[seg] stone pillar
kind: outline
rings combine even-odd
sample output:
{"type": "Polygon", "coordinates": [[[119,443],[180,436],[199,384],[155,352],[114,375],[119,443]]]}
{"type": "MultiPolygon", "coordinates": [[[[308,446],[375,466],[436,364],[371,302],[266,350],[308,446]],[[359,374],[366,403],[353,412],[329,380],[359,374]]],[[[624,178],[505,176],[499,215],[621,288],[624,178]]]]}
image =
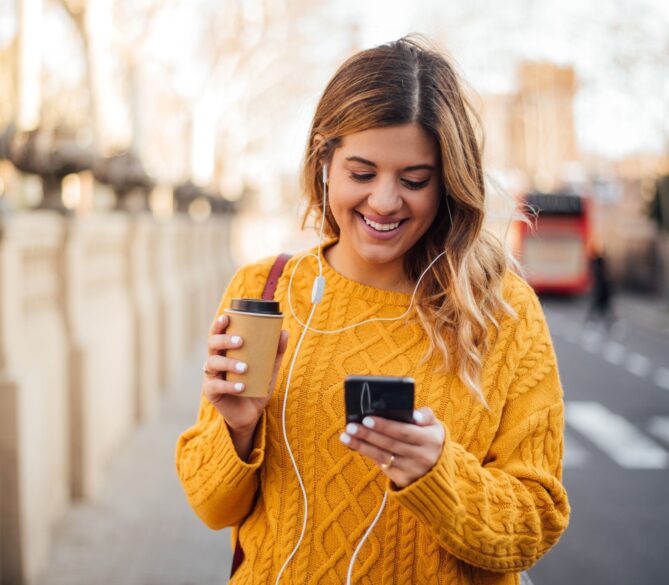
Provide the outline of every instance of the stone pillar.
{"type": "Polygon", "coordinates": [[[184,252],[179,248],[183,242],[183,234],[189,223],[187,217],[176,216],[172,221],[160,225],[157,249],[158,283],[159,363],[159,381],[161,389],[166,391],[177,377],[180,363],[185,353],[186,324],[186,299],[183,275],[179,270],[181,265],[180,256],[184,252]]]}
{"type": "Polygon", "coordinates": [[[130,269],[128,259],[130,228],[130,217],[115,213],[70,220],[66,245],[66,288],[65,309],[68,327],[69,365],[71,376],[71,420],[72,492],[75,497],[91,497],[99,492],[110,457],[133,427],[136,418],[135,369],[136,352],[133,331],[133,316],[130,292],[130,269]]]}
{"type": "Polygon", "coordinates": [[[158,290],[157,243],[159,228],[152,216],[141,212],[131,218],[132,225],[128,253],[128,263],[130,267],[130,290],[132,310],[132,322],[135,353],[133,357],[136,363],[134,383],[135,407],[136,419],[141,420],[153,417],[157,412],[160,394],[159,367],[159,329],[158,290]]]}
{"type": "Polygon", "coordinates": [[[65,219],[51,211],[2,216],[0,228],[0,467],[0,559],[0,582],[16,584],[32,583],[47,560],[52,526],[65,510],[69,500],[69,422],[66,330],[62,310],[63,287],[62,252],[65,219]]]}

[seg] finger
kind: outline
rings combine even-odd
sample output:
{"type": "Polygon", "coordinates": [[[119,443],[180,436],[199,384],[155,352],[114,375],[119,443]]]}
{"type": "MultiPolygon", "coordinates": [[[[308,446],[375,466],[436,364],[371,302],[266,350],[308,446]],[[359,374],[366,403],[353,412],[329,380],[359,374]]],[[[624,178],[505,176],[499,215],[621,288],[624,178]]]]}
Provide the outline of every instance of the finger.
{"type": "Polygon", "coordinates": [[[358,441],[367,443],[384,451],[398,455],[409,457],[415,456],[419,448],[415,445],[400,441],[383,434],[379,433],[355,423],[349,423],[346,427],[346,434],[358,441]]]}
{"type": "Polygon", "coordinates": [[[437,422],[433,412],[431,408],[427,407],[422,407],[422,408],[415,410],[413,414],[413,419],[417,425],[422,426],[427,426],[435,424],[437,422]]]}
{"type": "Polygon", "coordinates": [[[399,468],[403,467],[401,463],[403,459],[396,454],[366,442],[351,436],[343,432],[339,439],[347,446],[352,449],[371,459],[380,466],[388,462],[393,454],[395,456],[395,460],[392,466],[399,468]]]}
{"type": "Polygon", "coordinates": [[[209,354],[215,354],[222,350],[233,349],[240,347],[243,343],[243,339],[237,335],[213,334],[208,339],[208,350],[209,354]]]}
{"type": "Polygon", "coordinates": [[[396,421],[375,416],[366,416],[362,422],[364,427],[375,430],[375,432],[383,434],[395,440],[413,445],[423,445],[425,442],[424,431],[418,425],[396,421]]]}
{"type": "Polygon", "coordinates": [[[221,314],[214,319],[210,327],[209,334],[212,335],[218,334],[223,332],[226,330],[229,323],[229,317],[225,314],[221,314]]]}
{"type": "Polygon", "coordinates": [[[221,373],[226,372],[243,373],[247,371],[248,365],[244,362],[240,360],[236,360],[225,356],[215,355],[210,355],[205,362],[205,367],[210,376],[211,377],[216,377],[221,373]]]}
{"type": "Polygon", "coordinates": [[[211,379],[204,384],[203,391],[205,396],[212,404],[220,401],[225,395],[237,395],[244,390],[245,384],[241,382],[232,382],[219,379],[211,379]]]}

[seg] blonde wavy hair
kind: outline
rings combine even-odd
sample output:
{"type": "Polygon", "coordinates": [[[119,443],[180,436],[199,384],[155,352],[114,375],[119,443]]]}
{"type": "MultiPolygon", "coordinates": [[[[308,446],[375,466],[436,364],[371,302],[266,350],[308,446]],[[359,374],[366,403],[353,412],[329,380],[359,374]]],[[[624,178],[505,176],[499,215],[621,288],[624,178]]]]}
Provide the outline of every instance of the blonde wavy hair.
{"type": "MultiPolygon", "coordinates": [[[[490,324],[498,329],[501,313],[515,314],[502,297],[502,278],[513,259],[501,241],[484,227],[486,191],[479,144],[475,129],[480,123],[465,94],[461,80],[445,56],[433,48],[421,37],[408,36],[391,43],[357,53],[340,67],[328,84],[319,102],[311,125],[302,170],[302,185],[308,200],[302,226],[313,216],[322,215],[321,168],[341,142],[343,136],[378,127],[417,123],[437,141],[441,156],[441,198],[436,218],[428,230],[405,256],[404,270],[413,283],[440,252],[447,251],[424,277],[416,294],[415,305],[418,318],[429,338],[429,348],[424,360],[428,360],[436,349],[443,355],[443,369],[450,369],[453,359],[461,381],[486,405],[480,382],[484,355],[489,346],[488,331],[490,324]]],[[[325,230],[329,237],[339,236],[339,227],[326,203],[325,230]]]]}

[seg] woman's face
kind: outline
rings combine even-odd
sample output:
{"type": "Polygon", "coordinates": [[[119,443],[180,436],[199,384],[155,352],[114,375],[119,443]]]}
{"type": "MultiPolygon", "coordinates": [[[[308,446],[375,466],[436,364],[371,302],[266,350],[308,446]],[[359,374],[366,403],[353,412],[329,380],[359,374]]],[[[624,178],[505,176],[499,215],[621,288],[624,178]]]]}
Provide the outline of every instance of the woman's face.
{"type": "Polygon", "coordinates": [[[330,207],[340,230],[340,243],[350,253],[356,254],[367,263],[385,264],[402,259],[428,229],[436,216],[439,205],[440,189],[439,153],[436,141],[416,123],[404,125],[376,128],[345,136],[334,152],[329,168],[328,198],[330,207]]]}

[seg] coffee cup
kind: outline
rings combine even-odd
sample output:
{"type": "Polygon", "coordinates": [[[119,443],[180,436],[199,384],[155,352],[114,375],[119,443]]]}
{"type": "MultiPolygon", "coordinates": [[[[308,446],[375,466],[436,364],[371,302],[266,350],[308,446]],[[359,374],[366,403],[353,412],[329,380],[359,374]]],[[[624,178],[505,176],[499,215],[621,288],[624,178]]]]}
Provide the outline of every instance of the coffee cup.
{"type": "Polygon", "coordinates": [[[226,372],[226,380],[244,382],[246,389],[237,395],[249,397],[266,397],[269,393],[273,369],[277,353],[283,318],[278,301],[241,298],[243,299],[232,299],[230,308],[223,310],[229,316],[229,324],[225,334],[240,336],[243,340],[242,347],[226,350],[226,356],[246,363],[248,367],[245,373],[226,372]]]}

